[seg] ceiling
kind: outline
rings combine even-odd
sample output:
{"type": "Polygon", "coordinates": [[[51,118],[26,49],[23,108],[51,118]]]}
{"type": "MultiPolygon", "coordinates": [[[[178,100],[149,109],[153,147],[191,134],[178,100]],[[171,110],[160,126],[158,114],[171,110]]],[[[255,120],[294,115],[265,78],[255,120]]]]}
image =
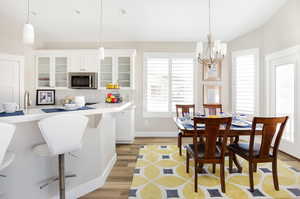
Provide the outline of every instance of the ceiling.
{"type": "MultiPolygon", "coordinates": [[[[196,41],[205,38],[208,31],[208,0],[103,0],[104,12],[104,41],[196,41]],[[120,9],[126,10],[127,14],[121,14],[120,9]]],[[[53,41],[58,42],[91,42],[99,40],[99,23],[100,19],[99,0],[31,0],[31,11],[36,12],[35,16],[31,15],[31,21],[36,30],[36,37],[38,41],[49,42],[53,41]],[[80,14],[76,14],[75,10],[80,10],[80,14]]],[[[214,36],[222,40],[228,41],[257,28],[265,23],[287,0],[212,0],[213,12],[213,30],[214,36]]],[[[22,26],[26,18],[26,0],[0,0],[0,33],[8,35],[11,37],[21,38],[22,26]]]]}

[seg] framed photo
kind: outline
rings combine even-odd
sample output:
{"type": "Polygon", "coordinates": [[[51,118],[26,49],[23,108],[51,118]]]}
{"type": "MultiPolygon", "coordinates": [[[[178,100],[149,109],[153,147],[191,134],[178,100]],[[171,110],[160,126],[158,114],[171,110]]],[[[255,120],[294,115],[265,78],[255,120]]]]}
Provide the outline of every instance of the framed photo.
{"type": "Polygon", "coordinates": [[[42,90],[37,90],[36,95],[36,105],[54,105],[55,103],[55,90],[51,89],[44,90],[40,89],[42,90]]]}
{"type": "Polygon", "coordinates": [[[203,80],[206,81],[221,81],[221,62],[217,62],[219,63],[212,65],[211,67],[207,66],[209,65],[203,64],[203,80]]]}
{"type": "Polygon", "coordinates": [[[220,104],[221,102],[221,86],[215,85],[204,85],[203,90],[203,98],[204,96],[203,103],[206,104],[220,104]]]}

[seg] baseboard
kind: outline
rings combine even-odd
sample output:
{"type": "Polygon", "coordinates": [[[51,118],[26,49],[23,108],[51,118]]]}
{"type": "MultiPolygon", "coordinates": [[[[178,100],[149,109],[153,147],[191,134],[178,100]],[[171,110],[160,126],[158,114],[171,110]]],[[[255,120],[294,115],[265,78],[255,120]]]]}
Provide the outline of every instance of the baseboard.
{"type": "Polygon", "coordinates": [[[178,132],[174,131],[168,132],[167,130],[166,132],[164,131],[160,132],[156,131],[147,132],[149,131],[142,131],[140,132],[136,132],[136,137],[176,137],[178,136],[178,132]]]}
{"type": "Polygon", "coordinates": [[[134,141],[134,139],[117,139],[116,142],[116,144],[132,144],[134,141]]]}
{"type": "MultiPolygon", "coordinates": [[[[101,187],[105,184],[106,180],[110,173],[113,167],[117,160],[117,154],[115,154],[112,158],[101,176],[97,177],[96,178],[85,183],[77,186],[66,192],[67,198],[72,199],[76,199],[85,195],[101,187]]],[[[59,197],[58,195],[51,198],[52,199],[58,199],[59,197]]]]}

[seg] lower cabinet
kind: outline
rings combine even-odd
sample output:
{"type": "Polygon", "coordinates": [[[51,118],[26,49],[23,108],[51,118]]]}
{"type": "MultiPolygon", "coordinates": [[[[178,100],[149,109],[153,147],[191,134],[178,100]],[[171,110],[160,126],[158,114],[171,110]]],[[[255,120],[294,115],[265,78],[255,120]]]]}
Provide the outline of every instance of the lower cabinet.
{"type": "Polygon", "coordinates": [[[116,143],[123,144],[129,144],[134,142],[135,134],[135,106],[132,106],[127,109],[119,113],[118,112],[116,123],[117,123],[116,128],[116,143]]]}

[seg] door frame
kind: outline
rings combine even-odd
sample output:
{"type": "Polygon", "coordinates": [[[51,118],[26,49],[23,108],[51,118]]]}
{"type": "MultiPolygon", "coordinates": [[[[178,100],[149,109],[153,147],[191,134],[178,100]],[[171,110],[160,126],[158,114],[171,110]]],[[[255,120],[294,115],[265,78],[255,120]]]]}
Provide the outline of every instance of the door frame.
{"type": "Polygon", "coordinates": [[[292,144],[288,147],[282,144],[280,150],[281,150],[295,157],[300,158],[300,153],[299,148],[295,145],[300,144],[300,136],[297,132],[300,128],[300,124],[297,123],[298,119],[300,119],[300,102],[298,102],[300,98],[300,92],[296,92],[300,90],[300,81],[296,78],[300,76],[300,45],[293,47],[277,52],[270,54],[265,57],[265,67],[266,65],[265,72],[265,83],[266,87],[265,103],[266,104],[265,109],[265,113],[268,115],[273,115],[273,109],[271,108],[275,106],[274,100],[272,101],[274,85],[274,71],[273,67],[275,63],[278,64],[292,63],[295,64],[294,73],[295,71],[295,81],[294,83],[295,88],[294,98],[295,96],[294,105],[294,140],[299,143],[292,144]]]}
{"type": "Polygon", "coordinates": [[[20,101],[19,105],[21,109],[24,105],[24,56],[15,55],[9,54],[2,54],[1,52],[0,56],[0,60],[14,61],[19,63],[19,103],[20,101]]]}

